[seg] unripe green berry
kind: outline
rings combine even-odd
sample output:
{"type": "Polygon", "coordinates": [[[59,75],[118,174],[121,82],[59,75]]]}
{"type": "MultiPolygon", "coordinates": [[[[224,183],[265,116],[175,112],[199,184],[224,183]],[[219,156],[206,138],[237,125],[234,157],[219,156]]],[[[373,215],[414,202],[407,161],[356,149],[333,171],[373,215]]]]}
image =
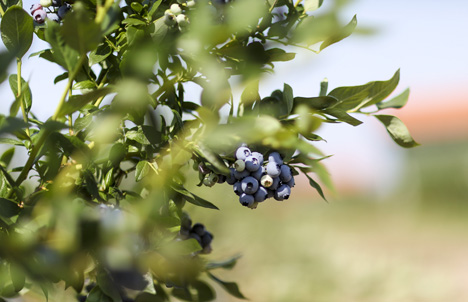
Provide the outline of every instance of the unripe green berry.
{"type": "Polygon", "coordinates": [[[188,19],[185,14],[180,14],[176,16],[176,20],[179,26],[181,27],[185,27],[187,26],[189,22],[188,23],[188,19]]]}
{"type": "Polygon", "coordinates": [[[182,10],[178,4],[172,4],[169,9],[173,14],[177,16],[178,15],[182,13],[182,10]]]}
{"type": "Polygon", "coordinates": [[[273,178],[269,175],[264,175],[261,179],[261,185],[266,188],[269,188],[274,182],[273,178]]]}
{"type": "Polygon", "coordinates": [[[187,0],[186,6],[190,8],[195,6],[196,2],[193,0],[189,0],[188,2],[187,0]]]}
{"type": "Polygon", "coordinates": [[[40,0],[40,5],[43,7],[48,7],[52,5],[52,0],[40,0]]]}
{"type": "Polygon", "coordinates": [[[241,172],[245,170],[245,162],[242,160],[241,159],[237,160],[234,164],[234,167],[237,172],[241,172]]]}

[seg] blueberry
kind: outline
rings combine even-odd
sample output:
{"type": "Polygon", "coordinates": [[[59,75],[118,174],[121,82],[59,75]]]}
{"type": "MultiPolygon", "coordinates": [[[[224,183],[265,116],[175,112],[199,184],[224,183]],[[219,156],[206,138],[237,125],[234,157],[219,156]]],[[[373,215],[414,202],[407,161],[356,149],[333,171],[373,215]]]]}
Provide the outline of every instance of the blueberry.
{"type": "Polygon", "coordinates": [[[241,181],[241,185],[242,191],[246,193],[247,194],[253,194],[258,190],[259,184],[257,180],[253,177],[252,176],[248,176],[241,181]]]}
{"type": "Polygon", "coordinates": [[[281,172],[280,166],[276,162],[272,161],[267,164],[266,169],[267,174],[274,178],[279,176],[281,172]]]}
{"type": "Polygon", "coordinates": [[[244,160],[238,159],[240,160],[236,160],[235,164],[234,162],[234,167],[237,172],[241,172],[245,170],[246,166],[246,162],[245,164],[244,160]]]}
{"type": "Polygon", "coordinates": [[[251,209],[256,209],[258,205],[258,202],[254,201],[251,205],[247,206],[251,209]]]}
{"type": "Polygon", "coordinates": [[[68,4],[63,4],[65,5],[60,6],[58,10],[57,14],[62,20],[68,12],[71,8],[72,7],[68,4]]]}
{"type": "Polygon", "coordinates": [[[287,185],[283,184],[276,190],[274,198],[277,200],[282,201],[280,200],[288,199],[291,193],[291,188],[287,185]]]}
{"type": "Polygon", "coordinates": [[[241,187],[241,182],[239,181],[235,183],[234,182],[233,189],[235,194],[239,196],[243,193],[242,186],[241,187]]]}
{"type": "Polygon", "coordinates": [[[194,233],[201,237],[202,236],[204,235],[206,230],[204,225],[200,223],[195,223],[191,229],[191,233],[194,233]]]}
{"type": "Polygon", "coordinates": [[[38,10],[37,10],[33,13],[33,17],[36,22],[40,24],[44,23],[47,16],[47,14],[44,10],[40,9],[38,10]]]}
{"type": "Polygon", "coordinates": [[[274,190],[269,190],[268,188],[268,193],[267,198],[273,198],[275,194],[276,191],[274,190]]]}
{"type": "Polygon", "coordinates": [[[266,188],[272,187],[270,186],[272,185],[274,181],[272,177],[271,176],[267,174],[267,175],[262,176],[261,181],[260,181],[262,186],[266,188]]]}
{"type": "Polygon", "coordinates": [[[204,249],[200,252],[203,254],[207,254],[211,253],[212,249],[211,245],[208,245],[202,248],[204,249]]]}
{"type": "Polygon", "coordinates": [[[187,214],[183,214],[183,216],[181,218],[181,227],[182,229],[191,230],[192,222],[192,220],[190,218],[187,214]]]}
{"type": "Polygon", "coordinates": [[[261,153],[257,152],[252,152],[252,156],[258,159],[258,160],[261,166],[262,164],[263,166],[264,159],[263,155],[261,153]]]}
{"type": "Polygon", "coordinates": [[[246,160],[245,159],[252,154],[249,148],[245,147],[239,147],[236,151],[236,155],[235,153],[236,159],[246,160]]]}
{"type": "Polygon", "coordinates": [[[240,180],[250,175],[249,171],[245,170],[241,172],[235,171],[234,170],[234,175],[237,180],[240,180]]]}
{"type": "Polygon", "coordinates": [[[201,242],[203,247],[204,247],[211,244],[213,237],[213,235],[209,232],[205,232],[201,237],[201,242]]]}
{"type": "Polygon", "coordinates": [[[280,183],[280,181],[279,177],[275,177],[274,179],[273,177],[273,182],[269,188],[271,190],[276,190],[278,187],[280,183]]]}
{"type": "Polygon", "coordinates": [[[295,186],[295,181],[293,176],[291,179],[291,180],[286,183],[286,185],[287,185],[291,188],[295,186]]]}
{"type": "Polygon", "coordinates": [[[242,193],[239,198],[240,203],[244,206],[246,206],[248,207],[253,205],[254,201],[254,197],[251,195],[247,195],[249,194],[242,193]]]}
{"type": "Polygon", "coordinates": [[[215,185],[218,181],[218,175],[215,173],[211,173],[207,175],[206,175],[204,179],[203,180],[203,184],[206,186],[211,187],[215,185]]]}
{"type": "Polygon", "coordinates": [[[218,174],[218,179],[217,183],[221,183],[219,184],[226,182],[227,178],[225,175],[220,174],[219,176],[218,174]]]}
{"type": "Polygon", "coordinates": [[[283,164],[283,160],[281,156],[278,152],[273,152],[271,153],[270,153],[268,158],[269,162],[274,162],[278,164],[279,165],[283,164]]]}
{"type": "Polygon", "coordinates": [[[235,171],[235,169],[234,168],[230,168],[230,173],[228,177],[227,175],[226,181],[229,185],[233,185],[237,180],[234,173],[235,171]]]}
{"type": "Polygon", "coordinates": [[[260,167],[257,171],[251,173],[251,176],[255,178],[259,181],[260,181],[265,172],[265,168],[264,167],[260,167]]]}
{"type": "Polygon", "coordinates": [[[60,7],[62,4],[62,0],[52,0],[52,6],[56,7],[60,7]]]}
{"type": "Polygon", "coordinates": [[[280,177],[280,180],[284,183],[286,183],[290,181],[292,177],[292,173],[290,167],[284,164],[280,166],[281,173],[279,177],[280,177]]]}
{"type": "Polygon", "coordinates": [[[245,167],[248,171],[253,172],[257,171],[261,166],[261,164],[257,157],[251,156],[250,156],[246,158],[245,163],[245,167]]]}
{"type": "Polygon", "coordinates": [[[263,202],[268,196],[268,191],[265,187],[261,186],[260,186],[255,194],[254,193],[254,198],[255,202],[263,202]]]}
{"type": "Polygon", "coordinates": [[[190,232],[189,238],[192,238],[198,241],[201,246],[201,237],[197,234],[192,232],[191,234],[190,232]]]}
{"type": "Polygon", "coordinates": [[[30,8],[30,13],[32,14],[37,10],[42,10],[43,8],[41,4],[33,4],[30,8]]]}

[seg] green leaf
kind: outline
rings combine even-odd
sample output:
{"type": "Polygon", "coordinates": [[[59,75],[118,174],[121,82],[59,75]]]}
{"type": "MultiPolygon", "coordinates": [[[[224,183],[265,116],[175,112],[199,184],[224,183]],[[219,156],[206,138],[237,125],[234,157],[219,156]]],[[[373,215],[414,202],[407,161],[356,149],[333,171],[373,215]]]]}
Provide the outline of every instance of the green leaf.
{"type": "Polygon", "coordinates": [[[304,6],[304,10],[307,11],[313,11],[317,9],[322,5],[323,1],[324,0],[304,0],[303,4],[304,6]]]}
{"type": "Polygon", "coordinates": [[[64,19],[63,24],[60,29],[65,42],[83,56],[87,52],[97,47],[102,37],[100,28],[90,15],[82,2],[74,3],[72,12],[68,13],[66,18],[64,19]]]}
{"type": "Polygon", "coordinates": [[[202,281],[198,280],[196,280],[191,283],[191,287],[195,289],[197,293],[198,302],[205,302],[214,300],[216,297],[214,290],[206,283],[202,281]]]}
{"type": "Polygon", "coordinates": [[[139,162],[138,163],[136,166],[135,177],[137,182],[144,178],[149,172],[151,168],[149,162],[145,160],[143,160],[139,162]]]}
{"type": "Polygon", "coordinates": [[[0,51],[0,83],[1,83],[5,80],[7,76],[7,72],[8,68],[15,57],[14,55],[6,51],[2,51],[1,53],[0,51]]]}
{"type": "Polygon", "coordinates": [[[399,145],[405,148],[410,148],[415,147],[419,145],[418,143],[414,141],[407,128],[401,120],[394,116],[388,115],[373,115],[386,127],[387,131],[393,140],[399,145]]]}
{"type": "Polygon", "coordinates": [[[284,62],[289,61],[294,59],[296,55],[295,53],[288,53],[284,50],[279,48],[272,48],[265,51],[268,56],[270,62],[284,62]]]}
{"type": "Polygon", "coordinates": [[[11,263],[10,266],[10,275],[14,289],[17,292],[21,291],[24,287],[25,285],[26,277],[24,272],[18,264],[11,263]]]}
{"type": "Polygon", "coordinates": [[[65,42],[60,25],[53,21],[46,21],[47,25],[45,29],[45,38],[47,42],[51,45],[52,49],[50,53],[43,53],[39,56],[48,60],[53,61],[60,65],[70,72],[74,70],[79,60],[79,53],[74,49],[65,43],[65,42]]]}
{"type": "Polygon", "coordinates": [[[151,144],[144,134],[141,130],[131,130],[127,132],[126,133],[126,138],[129,139],[133,140],[143,145],[149,145],[151,144]]]}
{"type": "Polygon", "coordinates": [[[324,41],[320,46],[320,51],[321,51],[327,47],[342,40],[347,37],[353,32],[357,25],[357,19],[355,14],[354,16],[350,22],[343,28],[338,32],[333,35],[324,41]]]}
{"type": "Polygon", "coordinates": [[[71,114],[81,109],[86,105],[91,102],[95,101],[101,97],[104,97],[109,94],[114,92],[114,87],[106,86],[81,95],[75,95],[71,96],[67,102],[65,102],[60,111],[58,116],[63,116],[71,114]]]}
{"type": "Polygon", "coordinates": [[[151,21],[154,19],[154,15],[156,14],[157,10],[160,5],[162,1],[163,0],[158,0],[154,2],[153,3],[150,10],[148,12],[148,20],[151,21]]]}
{"type": "Polygon", "coordinates": [[[96,49],[92,50],[89,54],[89,65],[91,66],[98,63],[103,61],[104,60],[112,53],[112,49],[109,45],[108,43],[104,42],[99,45],[96,49]]]}
{"type": "Polygon", "coordinates": [[[85,170],[84,172],[83,170],[83,177],[86,183],[86,185],[85,187],[88,193],[94,198],[100,199],[99,198],[99,191],[96,180],[95,180],[94,176],[89,170],[85,170]]]}
{"type": "Polygon", "coordinates": [[[410,91],[408,87],[404,92],[388,101],[384,102],[380,102],[376,104],[379,110],[389,108],[394,108],[398,109],[401,108],[406,105],[406,104],[408,100],[410,91]]]}
{"type": "Polygon", "coordinates": [[[24,10],[19,6],[14,5],[7,9],[1,20],[0,27],[1,37],[6,47],[10,52],[15,54],[17,58],[21,59],[31,46],[33,37],[34,25],[32,17],[24,10]]]}
{"type": "Polygon", "coordinates": [[[292,111],[294,103],[293,91],[291,87],[288,84],[284,83],[283,94],[283,102],[285,102],[287,106],[288,114],[289,115],[292,111]]]}
{"type": "Polygon", "coordinates": [[[21,210],[21,208],[14,202],[10,200],[4,198],[0,198],[0,218],[4,220],[8,220],[19,214],[21,210]]]}
{"type": "Polygon", "coordinates": [[[359,86],[343,87],[336,88],[327,95],[334,97],[340,101],[340,104],[334,106],[346,111],[356,111],[362,108],[376,104],[386,98],[396,87],[399,81],[400,76],[400,72],[398,69],[390,80],[384,81],[378,81],[370,82],[364,85],[359,86]]]}
{"type": "MultiPolygon", "coordinates": [[[[304,175],[306,176],[309,181],[310,186],[314,188],[315,188],[322,198],[326,201],[328,199],[326,199],[322,189],[320,185],[308,175],[306,171],[303,171],[304,175]]],[[[300,167],[301,171],[303,170],[300,167]]]]}
{"type": "Polygon", "coordinates": [[[330,96],[322,96],[318,97],[295,97],[294,100],[294,106],[296,107],[300,105],[305,105],[310,108],[313,109],[317,110],[321,110],[332,107],[339,103],[338,99],[334,97],[330,96]]]}
{"type": "Polygon", "coordinates": [[[10,116],[16,116],[21,105],[21,99],[25,100],[24,101],[25,106],[25,110],[28,114],[32,105],[32,96],[30,88],[28,83],[21,77],[21,84],[22,90],[20,96],[18,92],[18,88],[17,75],[12,73],[9,77],[9,81],[10,87],[16,99],[12,105],[10,111],[10,116]]]}
{"type": "Polygon", "coordinates": [[[209,272],[207,272],[208,276],[215,281],[225,289],[228,293],[237,298],[242,299],[247,299],[240,291],[238,286],[236,283],[232,282],[227,282],[220,279],[216,277],[212,274],[209,272]]]}
{"type": "Polygon", "coordinates": [[[84,80],[86,81],[82,81],[75,83],[72,87],[72,89],[77,90],[78,90],[85,89],[83,90],[90,89],[95,89],[96,87],[96,85],[94,81],[88,80],[84,80]]]}
{"type": "Polygon", "coordinates": [[[209,162],[218,170],[217,172],[227,175],[229,175],[230,172],[229,167],[226,166],[225,162],[221,159],[219,155],[215,153],[205,146],[199,142],[198,146],[193,146],[194,151],[204,158],[209,162]]]}
{"type": "Polygon", "coordinates": [[[91,291],[88,296],[86,300],[86,302],[115,302],[101,290],[99,286],[95,286],[91,291]]]}
{"type": "Polygon", "coordinates": [[[109,297],[110,297],[113,302],[122,302],[122,299],[120,295],[119,290],[117,286],[109,275],[105,270],[99,270],[99,271],[96,278],[97,283],[100,289],[103,293],[109,297]]]}
{"type": "Polygon", "coordinates": [[[185,256],[202,250],[202,248],[199,243],[196,239],[190,238],[191,239],[176,241],[172,241],[164,245],[159,248],[159,252],[163,254],[174,256],[185,256]]]}
{"type": "Polygon", "coordinates": [[[15,147],[11,147],[13,148],[8,149],[2,154],[0,158],[0,162],[7,168],[10,163],[12,158],[13,158],[15,151],[15,147]]]}
{"type": "Polygon", "coordinates": [[[173,185],[171,188],[178,193],[182,194],[185,200],[195,205],[207,208],[219,210],[219,208],[210,202],[190,192],[184,188],[180,186],[173,185]]]}
{"type": "Polygon", "coordinates": [[[355,126],[362,124],[362,122],[360,121],[348,114],[343,110],[340,108],[335,107],[331,108],[327,108],[321,111],[327,114],[337,118],[338,120],[349,124],[355,126]]]}
{"type": "Polygon", "coordinates": [[[231,269],[236,265],[237,261],[241,256],[239,255],[234,257],[233,257],[224,261],[216,262],[210,262],[206,264],[205,268],[208,270],[216,269],[218,268],[231,269]]]}
{"type": "Polygon", "coordinates": [[[181,300],[186,301],[194,301],[192,297],[188,288],[174,288],[171,293],[173,296],[181,300]]]}

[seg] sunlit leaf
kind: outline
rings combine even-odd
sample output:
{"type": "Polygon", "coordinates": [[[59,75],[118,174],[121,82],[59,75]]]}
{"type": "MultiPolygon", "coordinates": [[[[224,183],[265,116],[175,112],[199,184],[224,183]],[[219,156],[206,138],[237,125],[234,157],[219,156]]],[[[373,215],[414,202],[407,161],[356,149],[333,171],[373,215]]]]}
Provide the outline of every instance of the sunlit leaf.
{"type": "Polygon", "coordinates": [[[408,129],[401,120],[394,116],[388,115],[373,115],[386,127],[387,131],[393,140],[399,145],[405,148],[410,148],[418,146],[420,144],[416,143],[410,134],[408,129]]]}

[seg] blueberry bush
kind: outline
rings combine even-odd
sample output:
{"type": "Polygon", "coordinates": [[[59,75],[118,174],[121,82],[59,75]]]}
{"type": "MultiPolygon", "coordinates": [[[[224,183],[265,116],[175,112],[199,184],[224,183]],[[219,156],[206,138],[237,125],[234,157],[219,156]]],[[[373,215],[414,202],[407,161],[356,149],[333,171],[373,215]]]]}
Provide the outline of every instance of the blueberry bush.
{"type": "Polygon", "coordinates": [[[265,202],[286,201],[294,190],[294,177],[301,173],[307,177],[312,188],[325,198],[320,185],[331,183],[321,161],[325,156],[313,143],[324,139],[315,133],[322,123],[346,123],[357,127],[360,123],[359,114],[373,116],[381,122],[395,142],[404,148],[416,146],[407,129],[397,117],[377,113],[384,108],[402,108],[408,99],[408,90],[388,100],[399,82],[399,70],[387,81],[377,81],[354,87],[338,87],[328,92],[328,82],[317,83],[317,95],[297,96],[288,84],[262,97],[258,90],[264,74],[272,74],[276,63],[294,60],[296,47],[317,53],[350,35],[357,25],[356,16],[346,24],[340,23],[336,9],[320,11],[321,0],[123,0],[44,0],[24,8],[21,0],[0,0],[1,37],[6,50],[0,53],[0,84],[10,86],[14,95],[9,112],[0,114],[0,141],[4,146],[0,161],[0,301],[36,292],[48,298],[51,290],[72,290],[77,301],[168,301],[172,299],[191,301],[210,301],[216,297],[211,283],[216,283],[237,298],[245,299],[236,283],[218,279],[216,269],[233,267],[238,259],[210,259],[208,255],[214,246],[216,229],[207,230],[202,222],[193,223],[184,207],[188,203],[211,210],[218,209],[215,202],[189,191],[187,182],[192,180],[200,186],[224,186],[239,197],[240,205],[253,209],[265,202]],[[44,40],[49,47],[30,55],[28,59],[45,60],[64,69],[51,81],[67,83],[60,98],[49,102],[57,105],[53,115],[41,122],[31,110],[33,92],[21,73],[23,61],[34,40],[44,40]],[[11,159],[20,148],[28,155],[21,165],[11,159]],[[184,92],[188,85],[199,87],[202,94],[192,95],[184,92]],[[240,87],[242,92],[236,97],[232,87],[240,87]],[[16,62],[16,74],[10,71],[16,62]]]}

